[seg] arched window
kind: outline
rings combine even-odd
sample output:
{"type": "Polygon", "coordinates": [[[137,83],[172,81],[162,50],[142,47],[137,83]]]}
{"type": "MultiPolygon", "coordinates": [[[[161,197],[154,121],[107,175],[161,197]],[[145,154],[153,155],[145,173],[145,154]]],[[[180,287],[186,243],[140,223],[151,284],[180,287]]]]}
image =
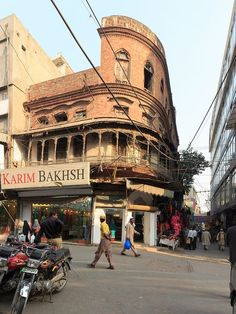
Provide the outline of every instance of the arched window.
{"type": "Polygon", "coordinates": [[[48,117],[46,116],[42,116],[38,118],[38,122],[43,125],[47,125],[49,122],[48,117]]]}
{"type": "Polygon", "coordinates": [[[161,93],[164,93],[164,81],[165,80],[161,79],[160,86],[161,93]]]}
{"type": "Polygon", "coordinates": [[[115,76],[116,82],[123,83],[128,83],[129,78],[130,66],[130,58],[128,52],[122,49],[116,53],[116,58],[115,67],[114,72],[115,70],[115,76]]]}
{"type": "Polygon", "coordinates": [[[153,73],[153,69],[150,63],[148,62],[147,62],[144,67],[144,88],[150,90],[148,91],[152,91],[152,87],[153,73]]]}

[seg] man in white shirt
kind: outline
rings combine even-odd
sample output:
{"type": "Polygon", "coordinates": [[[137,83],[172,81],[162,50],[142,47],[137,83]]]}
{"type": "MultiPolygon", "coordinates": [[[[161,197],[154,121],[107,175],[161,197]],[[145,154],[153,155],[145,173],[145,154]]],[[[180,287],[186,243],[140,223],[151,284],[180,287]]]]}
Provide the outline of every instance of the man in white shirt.
{"type": "MultiPolygon", "coordinates": [[[[135,230],[134,218],[132,217],[131,216],[130,220],[126,226],[126,239],[130,239],[131,249],[132,250],[136,258],[140,256],[137,251],[134,244],[134,234],[141,234],[135,230]]],[[[121,253],[121,255],[126,255],[125,252],[125,247],[124,247],[121,253]]]]}

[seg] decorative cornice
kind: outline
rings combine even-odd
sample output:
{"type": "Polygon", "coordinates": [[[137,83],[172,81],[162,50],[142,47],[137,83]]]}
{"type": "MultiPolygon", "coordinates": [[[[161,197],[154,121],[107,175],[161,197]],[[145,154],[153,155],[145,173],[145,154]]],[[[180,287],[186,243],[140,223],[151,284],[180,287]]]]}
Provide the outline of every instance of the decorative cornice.
{"type": "MultiPolygon", "coordinates": [[[[89,90],[85,89],[75,91],[57,95],[35,100],[28,103],[25,103],[25,107],[29,108],[33,108],[37,110],[37,112],[47,109],[50,110],[56,106],[64,105],[64,104],[69,102],[71,104],[85,101],[88,103],[91,101],[85,98],[87,97],[105,95],[110,95],[105,85],[103,84],[99,85],[89,86],[89,90]]],[[[124,84],[114,83],[107,84],[119,103],[119,99],[126,99],[132,102],[131,98],[135,98],[138,96],[138,100],[144,105],[150,106],[153,110],[158,111],[161,117],[164,122],[164,127],[170,138],[169,131],[169,122],[168,117],[164,108],[162,104],[151,94],[139,88],[131,86],[124,84]],[[129,99],[126,96],[130,97],[129,99]]],[[[113,99],[112,96],[109,96],[109,100],[113,99]]],[[[174,119],[173,121],[174,125],[175,123],[174,119]]]]}
{"type": "Polygon", "coordinates": [[[139,41],[143,43],[149,47],[154,52],[157,57],[159,57],[163,63],[166,67],[166,63],[164,51],[163,47],[161,46],[158,47],[155,43],[143,35],[133,30],[125,28],[119,27],[117,27],[113,26],[115,27],[111,27],[99,28],[98,31],[100,36],[103,36],[111,34],[115,36],[125,35],[123,36],[134,38],[139,41]]]}

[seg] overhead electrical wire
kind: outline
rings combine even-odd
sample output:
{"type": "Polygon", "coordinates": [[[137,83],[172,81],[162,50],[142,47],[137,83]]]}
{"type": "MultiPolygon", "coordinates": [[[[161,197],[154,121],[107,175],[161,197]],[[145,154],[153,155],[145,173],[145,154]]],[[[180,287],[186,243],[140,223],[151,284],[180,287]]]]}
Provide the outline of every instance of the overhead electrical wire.
{"type": "MultiPolygon", "coordinates": [[[[206,113],[198,128],[189,144],[187,148],[187,152],[191,147],[192,143],[196,137],[205,120],[209,113],[218,96],[220,91],[232,68],[235,62],[236,58],[236,54],[235,54],[227,71],[225,74],[225,75],[219,86],[215,95],[206,113]]],[[[182,179],[184,179],[185,175],[185,173],[184,172],[182,179]]],[[[186,173],[189,168],[187,166],[186,171],[186,173]]]]}
{"type": "MultiPolygon", "coordinates": [[[[83,48],[79,42],[77,38],[72,30],[61,12],[54,1],[55,0],[50,0],[53,5],[61,18],[69,31],[71,35],[88,61],[98,76],[109,92],[116,103],[121,109],[127,117],[128,119],[131,123],[146,140],[158,151],[160,152],[158,148],[151,142],[149,142],[149,141],[141,130],[134,122],[127,113],[125,109],[120,104],[118,101],[110,88],[96,68],[88,55],[83,48]]],[[[176,162],[180,162],[178,161],[180,160],[172,158],[162,152],[160,153],[167,158],[176,162]]]]}
{"type": "MultiPolygon", "coordinates": [[[[230,66],[223,79],[218,89],[216,94],[211,103],[203,119],[194,135],[187,148],[188,151],[201,128],[209,113],[223,85],[234,63],[236,56],[235,56],[232,61],[230,66]]],[[[112,51],[115,56],[116,57],[116,54],[105,32],[104,32],[102,27],[97,17],[88,0],[85,0],[94,17],[96,21],[103,33],[112,51]]],[[[130,82],[130,81],[119,60],[116,58],[116,59],[120,66],[124,74],[134,93],[136,98],[138,99],[141,106],[143,106],[142,105],[138,96],[130,82]]],[[[187,168],[186,167],[185,173],[187,172],[187,168]]]]}
{"type": "MultiPolygon", "coordinates": [[[[107,89],[116,103],[121,109],[130,121],[132,124],[145,139],[159,152],[168,159],[176,162],[178,163],[182,162],[178,159],[176,159],[172,158],[164,153],[160,150],[150,141],[149,141],[140,129],[134,122],[130,117],[125,110],[120,104],[111,90],[95,66],[81,45],[70,27],[59,9],[56,4],[54,0],[50,0],[53,5],[61,18],[72,36],[75,41],[88,61],[107,89]]],[[[92,8],[87,0],[86,1],[93,15],[101,29],[103,29],[102,28],[92,8]]],[[[127,79],[135,94],[136,98],[140,101],[129,80],[122,66],[119,61],[120,60],[117,60],[119,63],[127,79]]],[[[115,52],[107,37],[105,33],[104,34],[105,36],[108,41],[109,45],[115,55],[115,52]]]]}
{"type": "Polygon", "coordinates": [[[198,128],[189,144],[187,148],[188,151],[191,146],[198,133],[202,126],[212,107],[215,102],[216,98],[217,98],[220,91],[225,81],[228,76],[229,72],[231,71],[232,67],[233,66],[236,59],[236,53],[223,79],[220,84],[216,93],[207,111],[198,128]]]}
{"type": "MultiPolygon", "coordinates": [[[[135,96],[139,103],[139,106],[141,106],[146,114],[149,114],[146,110],[144,105],[142,104],[138,95],[130,81],[130,80],[119,59],[118,57],[117,59],[117,55],[110,41],[96,15],[88,0],[85,0],[92,14],[106,39],[107,42],[110,48],[124,75],[135,96]]],[[[151,123],[155,131],[159,132],[159,130],[157,130],[153,122],[154,119],[152,119],[151,123]]],[[[83,4],[84,4],[83,0],[81,0],[83,4]]],[[[162,153],[160,150],[158,151],[161,153],[162,153]]],[[[85,4],[84,6],[86,7],[85,4]]]]}
{"type": "Polygon", "coordinates": [[[23,65],[24,69],[30,78],[33,83],[35,83],[33,79],[27,69],[25,65],[22,61],[17,52],[15,48],[11,42],[7,33],[0,24],[0,27],[8,40],[14,51],[21,64],[23,65]]]}

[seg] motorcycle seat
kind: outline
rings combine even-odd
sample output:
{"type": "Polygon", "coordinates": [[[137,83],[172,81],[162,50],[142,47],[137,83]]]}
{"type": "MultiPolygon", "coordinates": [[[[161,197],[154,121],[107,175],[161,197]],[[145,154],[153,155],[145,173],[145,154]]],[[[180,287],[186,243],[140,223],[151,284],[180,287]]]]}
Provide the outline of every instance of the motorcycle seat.
{"type": "Polygon", "coordinates": [[[43,259],[44,256],[48,254],[48,250],[46,250],[35,248],[28,248],[29,256],[30,258],[38,260],[43,259]],[[30,251],[32,252],[29,252],[30,251]]]}
{"type": "Polygon", "coordinates": [[[50,259],[55,263],[56,263],[64,259],[71,257],[70,250],[67,248],[63,248],[53,251],[52,250],[49,254],[49,259],[50,259]]]}
{"type": "Polygon", "coordinates": [[[11,255],[16,253],[20,250],[15,247],[9,246],[0,246],[0,257],[7,258],[11,256],[11,255]]]}
{"type": "Polygon", "coordinates": [[[35,248],[43,250],[41,249],[51,249],[51,246],[47,245],[49,244],[40,243],[36,245],[35,244],[35,248]]]}

